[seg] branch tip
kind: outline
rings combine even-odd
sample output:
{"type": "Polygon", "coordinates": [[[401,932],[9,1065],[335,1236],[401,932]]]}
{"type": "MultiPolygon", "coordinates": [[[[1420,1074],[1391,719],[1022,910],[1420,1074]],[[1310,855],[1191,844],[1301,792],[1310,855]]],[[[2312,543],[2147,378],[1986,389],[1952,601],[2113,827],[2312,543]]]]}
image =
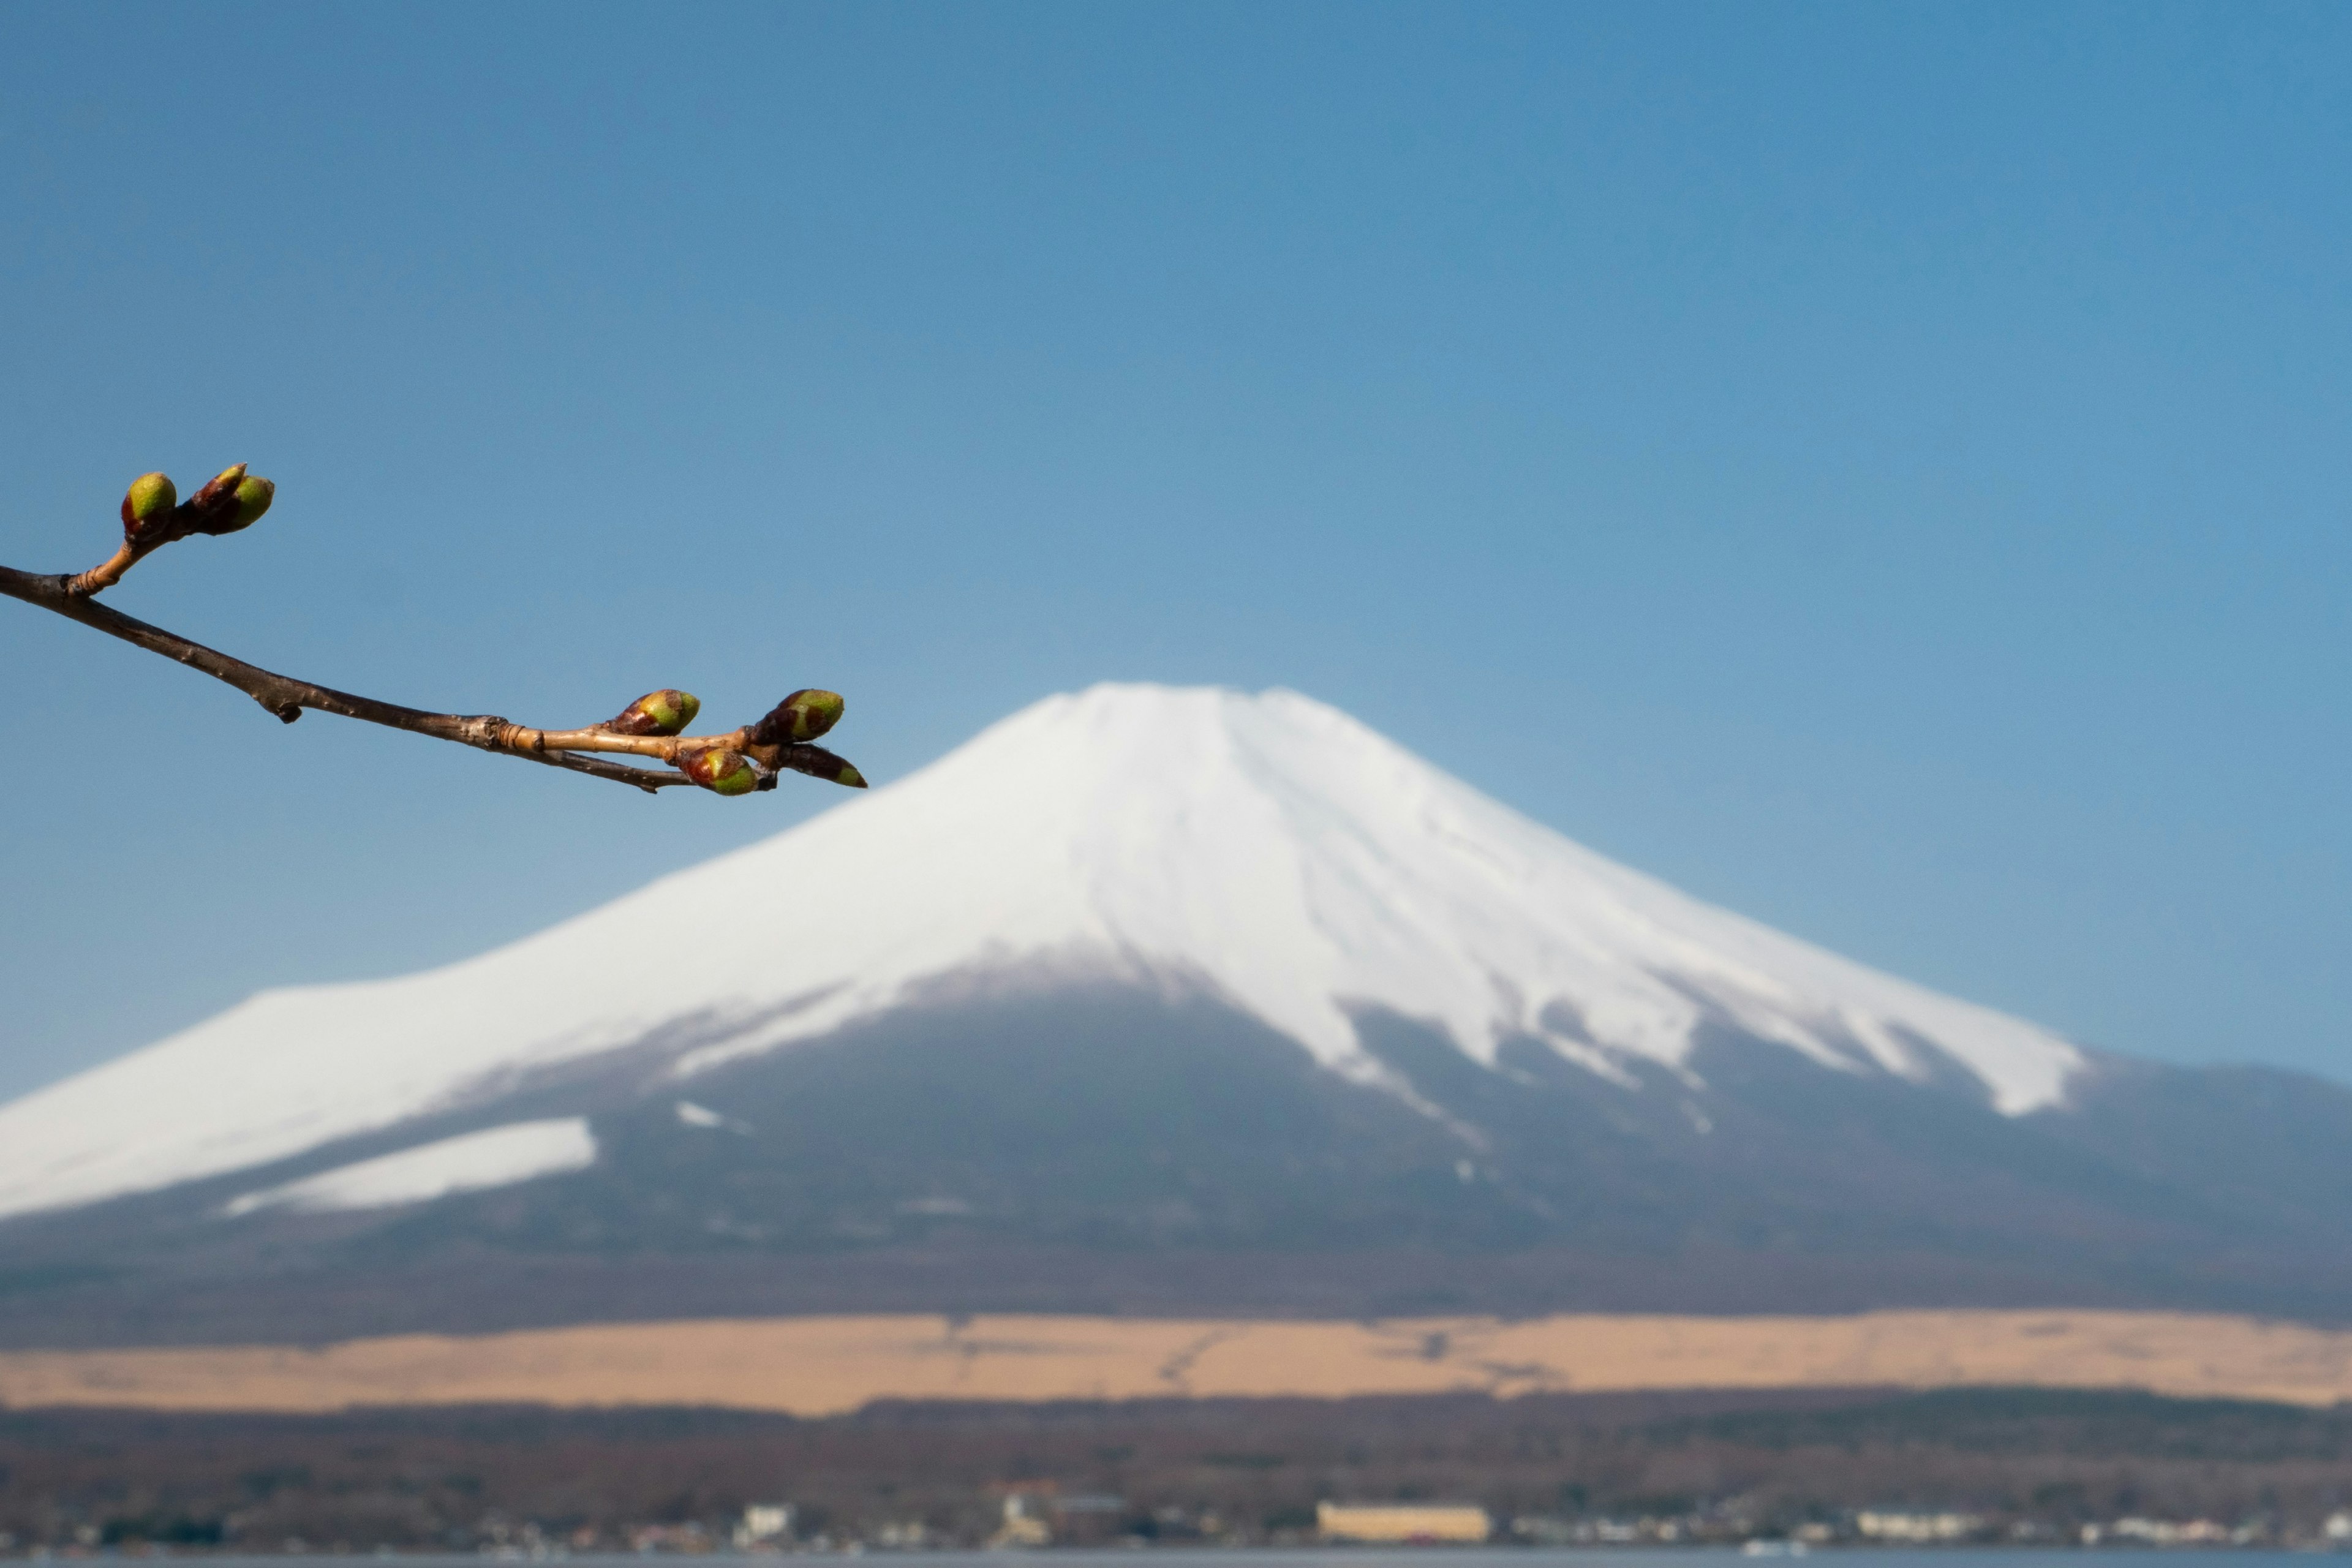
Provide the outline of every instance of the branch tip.
{"type": "Polygon", "coordinates": [[[720,735],[684,737],[702,705],[694,695],[673,688],[647,693],[614,719],[585,730],[545,731],[488,716],[469,717],[410,709],[276,674],[97,604],[93,595],[114,584],[148,552],[194,532],[218,536],[250,527],[274,502],[275,484],[238,463],[216,475],[182,502],[168,474],[148,473],[131,482],[120,507],[124,542],[104,564],[79,574],[38,575],[0,566],[0,595],[16,598],[198,670],[243,691],[284,724],[294,724],[307,708],[446,740],[630,785],[646,794],[690,784],[729,795],[774,789],[780,771],[795,771],[862,790],[867,782],[851,763],[807,742],[835,727],[845,706],[839,694],[813,689],[797,689],[755,723],[720,735]],[[676,772],[604,762],[593,752],[628,753],[672,765],[676,772]]]}

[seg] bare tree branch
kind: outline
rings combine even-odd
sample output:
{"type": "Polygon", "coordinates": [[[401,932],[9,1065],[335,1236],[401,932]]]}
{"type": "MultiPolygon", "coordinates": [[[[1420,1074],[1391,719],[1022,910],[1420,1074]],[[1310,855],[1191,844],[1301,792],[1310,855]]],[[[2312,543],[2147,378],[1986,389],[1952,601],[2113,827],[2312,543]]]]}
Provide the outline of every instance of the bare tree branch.
{"type": "Polygon", "coordinates": [[[560,752],[522,749],[499,743],[502,733],[517,729],[502,718],[432,713],[351,694],[269,671],[114,610],[69,589],[75,579],[66,575],[36,575],[0,565],[0,594],[37,605],[211,676],[246,693],[283,722],[295,722],[304,709],[313,709],[519,757],[635,786],[648,792],[693,782],[680,774],[609,763],[560,752]]]}
{"type": "Polygon", "coordinates": [[[268,510],[275,489],[237,465],[180,503],[164,475],[150,475],[134,483],[122,506],[124,545],[105,565],[79,574],[34,574],[0,565],[0,592],[205,673],[246,693],[283,722],[292,723],[308,708],[625,784],[649,793],[675,785],[698,784],[726,795],[773,788],[779,771],[796,771],[860,789],[866,782],[853,765],[809,742],[840,717],[843,701],[829,691],[797,690],[757,723],[719,735],[679,735],[699,709],[697,699],[672,689],[650,693],[603,725],[566,731],[537,731],[495,716],[430,712],[352,694],[264,669],[97,603],[94,595],[115,584],[144,554],[193,532],[225,534],[247,527],[268,510]],[[586,752],[634,754],[669,764],[674,772],[603,761],[586,752]]]}

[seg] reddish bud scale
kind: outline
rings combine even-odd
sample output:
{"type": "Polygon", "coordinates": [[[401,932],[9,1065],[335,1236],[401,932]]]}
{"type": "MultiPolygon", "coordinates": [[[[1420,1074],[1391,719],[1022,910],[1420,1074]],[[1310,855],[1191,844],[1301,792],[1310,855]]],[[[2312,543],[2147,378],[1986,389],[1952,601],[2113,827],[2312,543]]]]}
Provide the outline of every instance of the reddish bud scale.
{"type": "Polygon", "coordinates": [[[189,500],[190,505],[200,510],[213,509],[221,505],[233,495],[237,485],[247,476],[247,465],[239,464],[224,470],[201,487],[189,500]]]}

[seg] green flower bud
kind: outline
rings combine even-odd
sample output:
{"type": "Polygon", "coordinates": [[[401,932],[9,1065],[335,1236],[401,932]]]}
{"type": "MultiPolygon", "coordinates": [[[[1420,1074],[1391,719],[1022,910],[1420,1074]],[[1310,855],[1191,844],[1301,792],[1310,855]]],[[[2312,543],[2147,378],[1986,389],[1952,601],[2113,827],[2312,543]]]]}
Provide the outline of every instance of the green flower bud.
{"type": "Polygon", "coordinates": [[[248,476],[247,465],[238,464],[215,476],[189,499],[187,509],[192,515],[191,531],[214,535],[226,534],[248,526],[267,510],[275,494],[273,482],[248,476]]]}
{"type": "Polygon", "coordinates": [[[749,758],[729,748],[715,747],[693,752],[678,759],[677,766],[693,783],[723,795],[739,795],[758,789],[761,775],[749,758]]]}
{"type": "Polygon", "coordinates": [[[231,521],[217,531],[231,532],[249,526],[268,510],[274,499],[275,483],[266,479],[248,476],[239,481],[234,492],[236,510],[231,521]]]}
{"type": "Polygon", "coordinates": [[[795,691],[751,728],[750,738],[755,744],[776,745],[814,741],[832,729],[842,717],[845,705],[843,697],[830,691],[808,689],[795,691]]]}
{"type": "Polygon", "coordinates": [[[666,689],[644,695],[599,728],[619,734],[637,736],[672,736],[683,732],[699,712],[699,700],[689,693],[674,689],[666,689]]]}
{"type": "Polygon", "coordinates": [[[141,476],[131,483],[121,503],[121,515],[127,536],[144,532],[160,524],[177,504],[176,489],[169,477],[160,471],[141,476]]]}

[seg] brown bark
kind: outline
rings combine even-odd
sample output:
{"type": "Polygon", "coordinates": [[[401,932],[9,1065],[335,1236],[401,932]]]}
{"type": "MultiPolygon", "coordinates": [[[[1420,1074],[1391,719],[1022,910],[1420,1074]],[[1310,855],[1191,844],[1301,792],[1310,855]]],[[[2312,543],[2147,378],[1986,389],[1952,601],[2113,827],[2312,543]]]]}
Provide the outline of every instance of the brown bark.
{"type": "MultiPolygon", "coordinates": [[[[243,691],[282,721],[292,723],[305,709],[332,713],[633,785],[648,793],[691,782],[681,775],[606,763],[546,746],[547,735],[494,716],[467,716],[422,710],[344,692],[259,668],[97,603],[89,595],[106,583],[82,586],[99,574],[35,574],[0,566],[0,594],[37,606],[195,669],[243,691]]],[[[556,738],[585,745],[580,731],[557,731],[556,738]]],[[[722,738],[697,738],[696,744],[709,745],[722,738]]]]}

